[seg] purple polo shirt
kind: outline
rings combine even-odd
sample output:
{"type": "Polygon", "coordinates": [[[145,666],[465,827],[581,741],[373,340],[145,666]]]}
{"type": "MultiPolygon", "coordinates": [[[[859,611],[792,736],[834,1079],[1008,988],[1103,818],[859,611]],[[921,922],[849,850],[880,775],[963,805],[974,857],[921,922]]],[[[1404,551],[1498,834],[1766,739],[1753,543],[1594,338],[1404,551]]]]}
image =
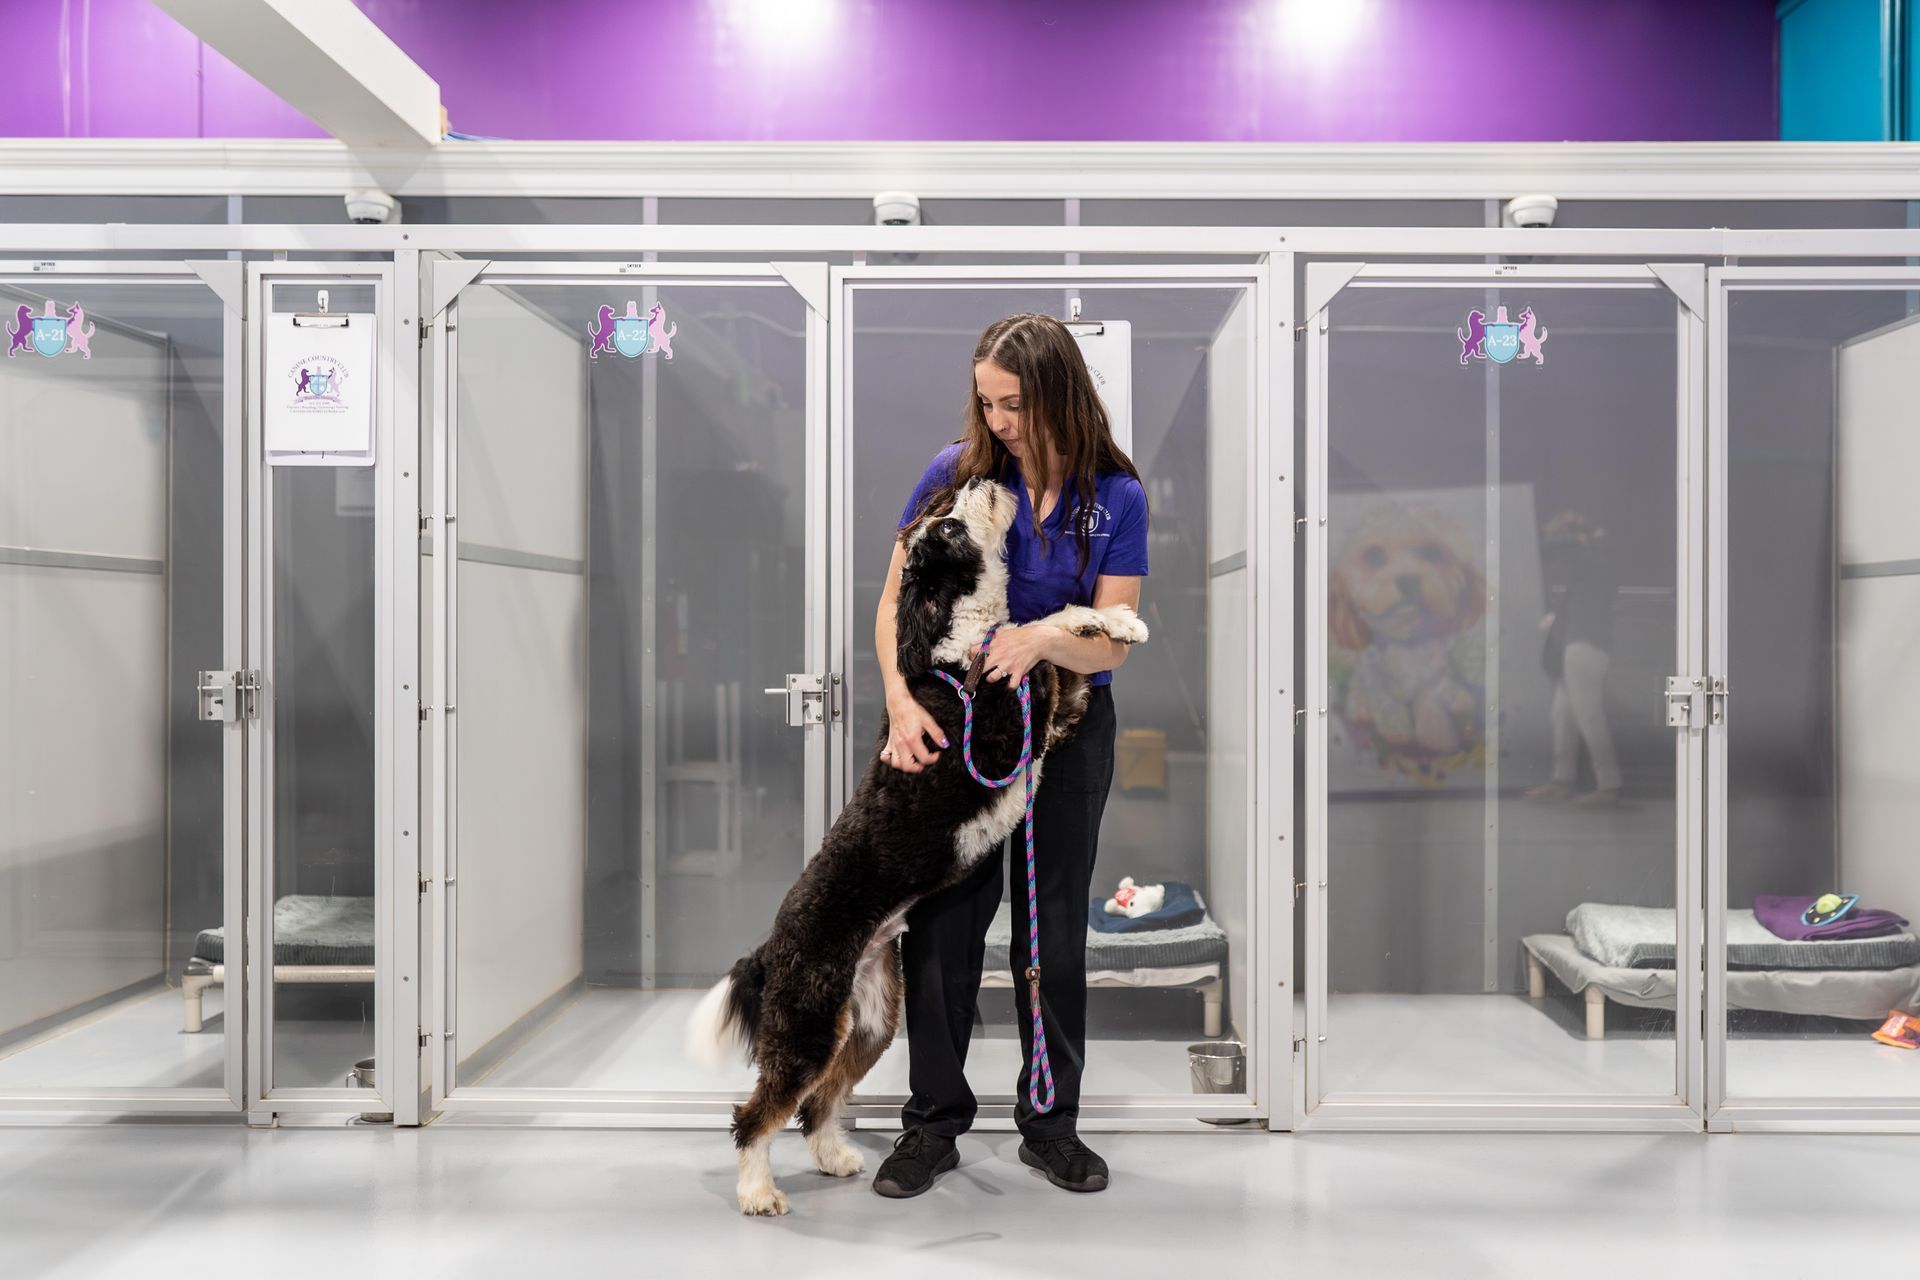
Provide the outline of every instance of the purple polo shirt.
{"type": "MultiPolygon", "coordinates": [[[[1090,605],[1098,576],[1147,576],[1147,504],[1141,484],[1126,472],[1109,472],[1097,477],[1093,509],[1083,515],[1074,496],[1064,493],[1044,523],[1046,545],[1034,533],[1031,501],[1023,477],[1015,476],[1009,486],[1019,502],[1018,514],[1008,535],[1006,553],[1009,566],[1008,602],[1011,619],[1016,625],[1034,621],[1070,604],[1090,605]],[[1084,521],[1090,537],[1087,567],[1079,573],[1079,544],[1067,509],[1075,502],[1073,517],[1084,521]]],[[[902,512],[899,528],[907,528],[928,495],[950,482],[962,446],[956,442],[934,457],[902,512]]],[[[1111,683],[1111,672],[1098,672],[1089,679],[1096,685],[1111,683]]]]}

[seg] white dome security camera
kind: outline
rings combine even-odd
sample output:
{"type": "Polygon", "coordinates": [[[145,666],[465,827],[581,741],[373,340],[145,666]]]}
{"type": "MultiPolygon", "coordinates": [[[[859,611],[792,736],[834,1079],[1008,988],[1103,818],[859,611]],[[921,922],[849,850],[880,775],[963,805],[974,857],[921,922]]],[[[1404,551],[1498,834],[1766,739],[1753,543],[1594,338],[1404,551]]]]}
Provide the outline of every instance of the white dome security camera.
{"type": "Polygon", "coordinates": [[[401,203],[391,194],[375,189],[349,191],[345,197],[345,205],[348,218],[352,223],[367,225],[397,224],[403,221],[401,203]]]}
{"type": "Polygon", "coordinates": [[[917,226],[921,223],[920,200],[914,193],[902,191],[885,191],[874,196],[873,205],[876,224],[887,226],[917,226]]]}
{"type": "Polygon", "coordinates": [[[1518,196],[1507,201],[1503,208],[1502,225],[1506,227],[1533,228],[1551,227],[1555,221],[1559,203],[1556,197],[1542,194],[1518,196]]]}

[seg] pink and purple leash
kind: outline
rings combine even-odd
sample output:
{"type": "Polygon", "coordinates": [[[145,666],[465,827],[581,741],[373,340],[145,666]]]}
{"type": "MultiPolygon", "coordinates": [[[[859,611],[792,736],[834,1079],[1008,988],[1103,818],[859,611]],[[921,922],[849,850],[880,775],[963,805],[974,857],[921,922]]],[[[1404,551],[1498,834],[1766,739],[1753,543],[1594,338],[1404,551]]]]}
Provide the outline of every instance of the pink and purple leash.
{"type": "MultiPolygon", "coordinates": [[[[1048,1113],[1055,1104],[1055,1087],[1049,1061],[1041,1006],[1036,863],[1033,815],[1035,789],[1032,776],[1032,722],[1030,681],[1023,677],[1018,688],[1022,717],[1023,738],[1020,756],[1014,768],[1006,777],[996,780],[985,777],[974,764],[972,752],[973,694],[949,673],[936,669],[935,673],[952,686],[962,701],[964,711],[963,760],[971,776],[979,783],[993,789],[1005,788],[1024,774],[1026,778],[1025,821],[1026,872],[1029,913],[1030,964],[1025,973],[1029,984],[1032,1027],[1032,1063],[1029,1070],[1029,1103],[1036,1113],[1048,1113]],[[1044,1102],[1040,1091],[1044,1080],[1044,1102]]],[[[983,656],[998,629],[990,627],[979,648],[983,656]]]]}

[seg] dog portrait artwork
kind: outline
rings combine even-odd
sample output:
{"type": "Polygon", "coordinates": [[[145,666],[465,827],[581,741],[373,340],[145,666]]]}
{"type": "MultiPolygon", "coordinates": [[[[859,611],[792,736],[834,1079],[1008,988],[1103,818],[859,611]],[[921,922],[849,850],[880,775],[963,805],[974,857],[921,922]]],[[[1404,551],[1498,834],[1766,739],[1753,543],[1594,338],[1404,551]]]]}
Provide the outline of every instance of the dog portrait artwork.
{"type": "Polygon", "coordinates": [[[1484,620],[1487,608],[1487,583],[1472,539],[1458,522],[1432,508],[1384,501],[1352,519],[1328,551],[1329,710],[1355,746],[1370,753],[1383,773],[1432,787],[1443,784],[1453,770],[1485,761],[1484,620]]]}
{"type": "MultiPolygon", "coordinates": [[[[1008,777],[1021,757],[1025,729],[1018,685],[981,679],[980,648],[992,628],[1008,623],[1006,539],[1018,506],[1011,490],[977,479],[956,492],[950,509],[924,515],[902,534],[905,551],[896,611],[897,664],[916,700],[938,721],[951,746],[921,773],[902,773],[878,758],[885,724],[850,801],[779,906],[769,935],[704,996],[687,1025],[689,1055],[715,1069],[743,1051],[758,1071],[747,1103],[735,1108],[732,1130],[738,1157],[737,1201],[744,1215],[785,1214],[789,1203],[773,1182],[768,1152],[774,1137],[797,1114],[816,1167],[829,1176],[851,1176],[864,1165],[838,1123],[849,1095],[892,1042],[901,1018],[902,981],[896,943],[909,908],[922,898],[958,881],[1013,832],[1025,814],[1026,786],[1021,782],[993,790],[971,776],[962,744],[966,705],[943,671],[970,692],[972,765],[988,778],[1008,777]]],[[[1032,776],[1037,786],[1047,755],[1070,737],[1088,702],[1088,678],[1043,662],[1030,671],[1032,776]]],[[[1041,620],[1083,636],[1101,634],[1132,645],[1148,635],[1131,609],[1072,606],[1041,620]]]]}

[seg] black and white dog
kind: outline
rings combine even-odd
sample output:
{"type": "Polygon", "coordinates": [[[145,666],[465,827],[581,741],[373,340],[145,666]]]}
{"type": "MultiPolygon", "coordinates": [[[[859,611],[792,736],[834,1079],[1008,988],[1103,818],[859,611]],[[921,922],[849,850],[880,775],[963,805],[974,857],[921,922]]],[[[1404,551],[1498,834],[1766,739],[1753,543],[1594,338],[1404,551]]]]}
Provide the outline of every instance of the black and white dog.
{"type": "MultiPolygon", "coordinates": [[[[1015,769],[1023,741],[1018,689],[1003,681],[979,681],[979,662],[968,663],[990,628],[1007,622],[1005,540],[1016,511],[1015,497],[999,484],[975,480],[957,492],[951,512],[926,516],[908,530],[897,612],[898,668],[921,705],[939,722],[952,746],[920,774],[898,772],[874,755],[846,808],[779,907],[769,938],[704,997],[689,1024],[689,1052],[715,1068],[743,1047],[759,1070],[751,1098],[734,1112],[733,1133],[739,1156],[738,1203],[745,1214],[785,1214],[789,1203],[773,1182],[769,1160],[771,1140],[797,1110],[818,1170],[833,1176],[852,1176],[865,1166],[838,1124],[847,1098],[892,1041],[899,1025],[902,988],[895,940],[913,903],[957,881],[1014,830],[1026,811],[1024,783],[991,790],[971,777],[962,758],[963,703],[954,689],[933,673],[939,667],[974,687],[973,761],[983,775],[1000,779],[1015,769]]],[[[1087,678],[1042,662],[1030,672],[1033,768],[1036,785],[1046,752],[1067,739],[1087,705],[1087,678]]],[[[1127,643],[1143,642],[1148,633],[1131,609],[1072,606],[1043,620],[1082,635],[1104,634],[1127,643]]]]}

